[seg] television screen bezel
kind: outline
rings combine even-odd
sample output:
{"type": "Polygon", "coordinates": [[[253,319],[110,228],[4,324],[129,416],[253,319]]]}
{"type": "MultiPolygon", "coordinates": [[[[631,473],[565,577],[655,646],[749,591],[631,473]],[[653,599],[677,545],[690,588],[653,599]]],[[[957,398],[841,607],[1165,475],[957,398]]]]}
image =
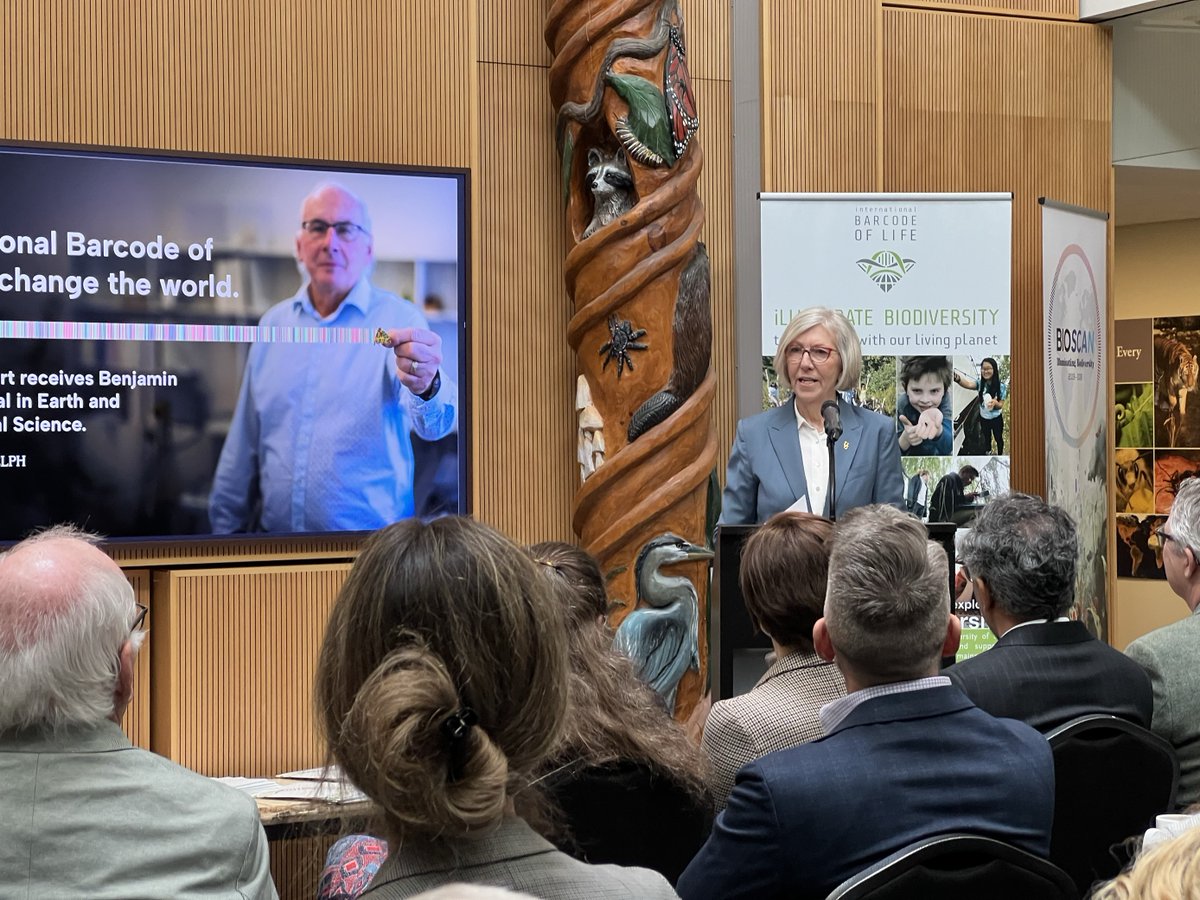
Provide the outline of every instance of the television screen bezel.
{"type": "MultiPolygon", "coordinates": [[[[458,515],[472,516],[474,438],[472,378],[471,374],[473,321],[471,215],[472,171],[469,167],[419,165],[406,163],[277,156],[203,151],[179,151],[167,149],[81,143],[32,141],[0,138],[0,152],[23,151],[47,155],[70,154],[94,158],[115,157],[123,160],[218,164],[310,170],[334,177],[340,172],[369,174],[444,177],[457,183],[456,212],[458,219],[457,256],[458,420],[458,515]]],[[[251,532],[224,534],[131,535],[113,536],[101,535],[104,544],[113,546],[119,554],[139,559],[138,548],[150,550],[185,545],[245,545],[248,549],[265,548],[276,551],[288,543],[326,544],[358,544],[371,530],[345,530],[341,531],[251,532]]],[[[0,548],[16,545],[22,538],[0,538],[0,548]]],[[[278,551],[266,554],[276,559],[278,551]]],[[[59,523],[47,522],[46,527],[59,523]]]]}

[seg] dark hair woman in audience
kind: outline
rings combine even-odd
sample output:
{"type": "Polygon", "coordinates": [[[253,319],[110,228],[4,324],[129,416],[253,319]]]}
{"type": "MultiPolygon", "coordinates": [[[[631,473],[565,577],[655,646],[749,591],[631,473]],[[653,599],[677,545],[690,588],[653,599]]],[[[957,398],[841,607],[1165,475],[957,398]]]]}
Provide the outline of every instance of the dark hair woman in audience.
{"type": "Polygon", "coordinates": [[[544,775],[540,783],[551,805],[551,825],[557,825],[557,842],[562,849],[592,863],[615,863],[653,868],[674,882],[708,836],[712,818],[712,798],[707,785],[705,756],[665,711],[655,693],[638,680],[631,662],[612,647],[612,636],[604,620],[608,605],[603,578],[595,560],[584,551],[567,543],[547,542],[530,547],[529,552],[543,567],[546,582],[554,587],[567,611],[570,655],[570,699],[563,736],[541,768],[544,775]]]}
{"type": "Polygon", "coordinates": [[[367,540],[334,605],[320,655],[315,689],[318,718],[334,761],[377,804],[391,851],[363,896],[400,899],[449,882],[465,881],[524,890],[544,898],[675,896],[660,875],[642,870],[586,865],[556,850],[516,814],[516,801],[558,742],[566,713],[568,686],[566,633],[558,600],[537,566],[513,543],[482,523],[450,516],[427,524],[412,519],[382,529],[367,540]]]}

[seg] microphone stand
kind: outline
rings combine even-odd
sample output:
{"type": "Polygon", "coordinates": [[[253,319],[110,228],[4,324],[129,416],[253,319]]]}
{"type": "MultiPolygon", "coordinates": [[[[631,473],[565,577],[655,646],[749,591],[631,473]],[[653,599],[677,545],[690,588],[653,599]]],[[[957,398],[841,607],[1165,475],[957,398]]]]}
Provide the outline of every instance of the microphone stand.
{"type": "Polygon", "coordinates": [[[828,461],[828,482],[829,516],[830,521],[836,521],[836,475],[834,455],[834,444],[841,435],[843,430],[841,425],[840,416],[836,399],[826,401],[822,404],[821,411],[827,441],[828,461]]]}
{"type": "Polygon", "coordinates": [[[829,520],[836,523],[836,502],[835,498],[836,484],[836,476],[834,454],[834,448],[838,435],[833,429],[826,428],[828,459],[828,474],[829,520]]]}

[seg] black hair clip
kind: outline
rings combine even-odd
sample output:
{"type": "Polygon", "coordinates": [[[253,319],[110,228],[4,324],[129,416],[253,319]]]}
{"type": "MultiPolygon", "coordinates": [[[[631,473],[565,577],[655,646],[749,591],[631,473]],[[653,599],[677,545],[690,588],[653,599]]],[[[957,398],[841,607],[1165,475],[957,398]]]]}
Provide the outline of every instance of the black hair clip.
{"type": "Polygon", "coordinates": [[[453,742],[458,741],[465,737],[469,729],[478,723],[478,717],[475,711],[469,707],[464,706],[455,712],[450,714],[442,724],[442,729],[445,735],[453,742]]]}
{"type": "Polygon", "coordinates": [[[466,759],[466,753],[467,749],[465,740],[471,728],[478,723],[478,716],[474,710],[469,707],[464,706],[448,716],[443,722],[441,727],[449,742],[450,756],[449,778],[451,782],[457,781],[461,776],[466,759]]]}

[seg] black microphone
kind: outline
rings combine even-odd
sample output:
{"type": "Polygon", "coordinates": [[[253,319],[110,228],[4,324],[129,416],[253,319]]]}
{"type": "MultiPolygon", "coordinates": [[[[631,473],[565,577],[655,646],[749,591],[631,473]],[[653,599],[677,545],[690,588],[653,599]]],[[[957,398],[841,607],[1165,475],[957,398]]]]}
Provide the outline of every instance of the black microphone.
{"type": "Polygon", "coordinates": [[[828,442],[836,441],[841,435],[843,431],[840,420],[839,408],[836,400],[827,400],[822,404],[821,411],[824,422],[824,428],[828,442]]]}

